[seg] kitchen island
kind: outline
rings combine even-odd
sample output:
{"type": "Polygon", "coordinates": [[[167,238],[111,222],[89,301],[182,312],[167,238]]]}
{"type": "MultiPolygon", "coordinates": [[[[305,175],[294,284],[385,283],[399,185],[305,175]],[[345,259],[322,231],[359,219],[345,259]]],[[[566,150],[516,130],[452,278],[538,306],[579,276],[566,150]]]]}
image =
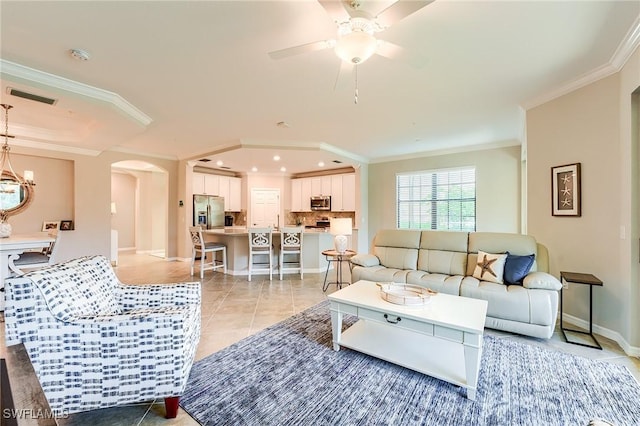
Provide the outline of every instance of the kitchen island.
{"type": "MultiPolygon", "coordinates": [[[[249,247],[248,234],[246,228],[237,228],[232,227],[223,229],[203,230],[205,241],[218,242],[226,245],[227,257],[227,274],[236,275],[248,275],[249,247]]],[[[305,273],[313,273],[326,272],[327,262],[322,254],[324,250],[332,249],[334,245],[333,235],[322,229],[305,229],[303,240],[303,265],[305,273]]],[[[278,271],[277,267],[280,242],[280,234],[279,230],[273,230],[274,259],[274,274],[278,271]]],[[[298,272],[288,272],[293,275],[298,272]]]]}

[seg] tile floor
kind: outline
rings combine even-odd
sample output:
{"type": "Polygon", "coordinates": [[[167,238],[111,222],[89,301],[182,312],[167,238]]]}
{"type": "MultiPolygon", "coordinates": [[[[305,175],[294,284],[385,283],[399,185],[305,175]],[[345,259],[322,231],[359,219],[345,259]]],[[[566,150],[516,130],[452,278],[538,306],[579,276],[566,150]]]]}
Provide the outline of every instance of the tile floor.
{"type": "MultiPolygon", "coordinates": [[[[243,277],[226,276],[219,272],[208,271],[202,281],[202,333],[196,356],[197,360],[326,299],[326,295],[336,290],[335,286],[331,286],[326,293],[322,293],[324,274],[306,274],[304,279],[300,280],[298,275],[290,275],[282,281],[276,278],[272,282],[258,277],[249,282],[243,277]]],[[[65,426],[90,424],[94,426],[111,425],[125,426],[138,425],[198,425],[189,415],[180,409],[176,419],[164,420],[164,405],[162,401],[154,404],[142,404],[124,407],[119,407],[74,414],[65,419],[59,419],[59,424],[65,426]]],[[[189,275],[189,264],[184,262],[168,262],[157,257],[145,255],[122,255],[116,273],[124,283],[155,283],[191,281],[196,280],[189,275]]],[[[599,341],[603,347],[602,351],[566,343],[558,331],[550,340],[530,338],[491,330],[487,330],[488,334],[516,340],[586,357],[626,365],[640,382],[640,359],[626,356],[617,343],[598,335],[599,341]]],[[[4,327],[0,327],[0,358],[6,349],[4,343],[4,327]]]]}

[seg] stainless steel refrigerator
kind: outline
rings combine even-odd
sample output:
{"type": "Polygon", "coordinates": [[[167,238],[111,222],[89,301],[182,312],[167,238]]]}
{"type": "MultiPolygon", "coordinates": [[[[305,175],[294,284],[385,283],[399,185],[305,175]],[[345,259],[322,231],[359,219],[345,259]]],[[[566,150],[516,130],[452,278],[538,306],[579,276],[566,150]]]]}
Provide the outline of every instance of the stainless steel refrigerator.
{"type": "Polygon", "coordinates": [[[224,228],[225,223],[224,206],[224,197],[193,194],[193,210],[194,214],[193,223],[194,226],[200,225],[203,229],[224,228]]]}

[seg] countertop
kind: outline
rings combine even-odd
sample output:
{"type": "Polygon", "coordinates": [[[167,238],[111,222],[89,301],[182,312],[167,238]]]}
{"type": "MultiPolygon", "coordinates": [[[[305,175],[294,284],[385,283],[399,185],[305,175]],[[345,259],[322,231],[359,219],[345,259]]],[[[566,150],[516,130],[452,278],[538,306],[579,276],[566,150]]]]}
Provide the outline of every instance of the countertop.
{"type": "MultiPolygon", "coordinates": [[[[235,227],[229,227],[214,229],[207,230],[203,230],[203,233],[210,234],[219,234],[236,235],[240,236],[242,235],[247,236],[247,227],[235,227]]],[[[304,234],[328,234],[329,229],[314,228],[304,229],[304,234]]],[[[273,234],[280,234],[280,229],[274,229],[273,234]]]]}

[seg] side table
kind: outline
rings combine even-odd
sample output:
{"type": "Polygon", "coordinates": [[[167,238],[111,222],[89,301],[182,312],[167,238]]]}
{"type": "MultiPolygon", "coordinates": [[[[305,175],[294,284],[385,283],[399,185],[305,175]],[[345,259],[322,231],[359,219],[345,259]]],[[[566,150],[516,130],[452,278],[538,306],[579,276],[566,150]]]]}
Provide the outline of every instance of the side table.
{"type": "Polygon", "coordinates": [[[342,253],[332,249],[322,251],[322,253],[325,257],[327,261],[327,269],[325,275],[323,289],[324,293],[331,284],[336,284],[339,289],[341,289],[343,284],[350,284],[350,282],[346,282],[343,280],[342,263],[345,261],[349,262],[351,258],[357,254],[354,250],[347,250],[342,253]],[[327,282],[328,273],[331,263],[337,263],[336,268],[336,282],[327,282]]]}
{"type": "Polygon", "coordinates": [[[603,286],[603,282],[593,275],[584,273],[566,272],[560,271],[561,282],[589,285],[589,332],[566,328],[563,327],[563,293],[564,285],[560,292],[560,329],[566,341],[570,343],[602,350],[601,346],[595,338],[592,331],[593,325],[592,321],[593,307],[593,286],[603,286]],[[566,334],[565,331],[581,334],[588,335],[594,343],[593,345],[576,341],[570,341],[566,334]]]}

